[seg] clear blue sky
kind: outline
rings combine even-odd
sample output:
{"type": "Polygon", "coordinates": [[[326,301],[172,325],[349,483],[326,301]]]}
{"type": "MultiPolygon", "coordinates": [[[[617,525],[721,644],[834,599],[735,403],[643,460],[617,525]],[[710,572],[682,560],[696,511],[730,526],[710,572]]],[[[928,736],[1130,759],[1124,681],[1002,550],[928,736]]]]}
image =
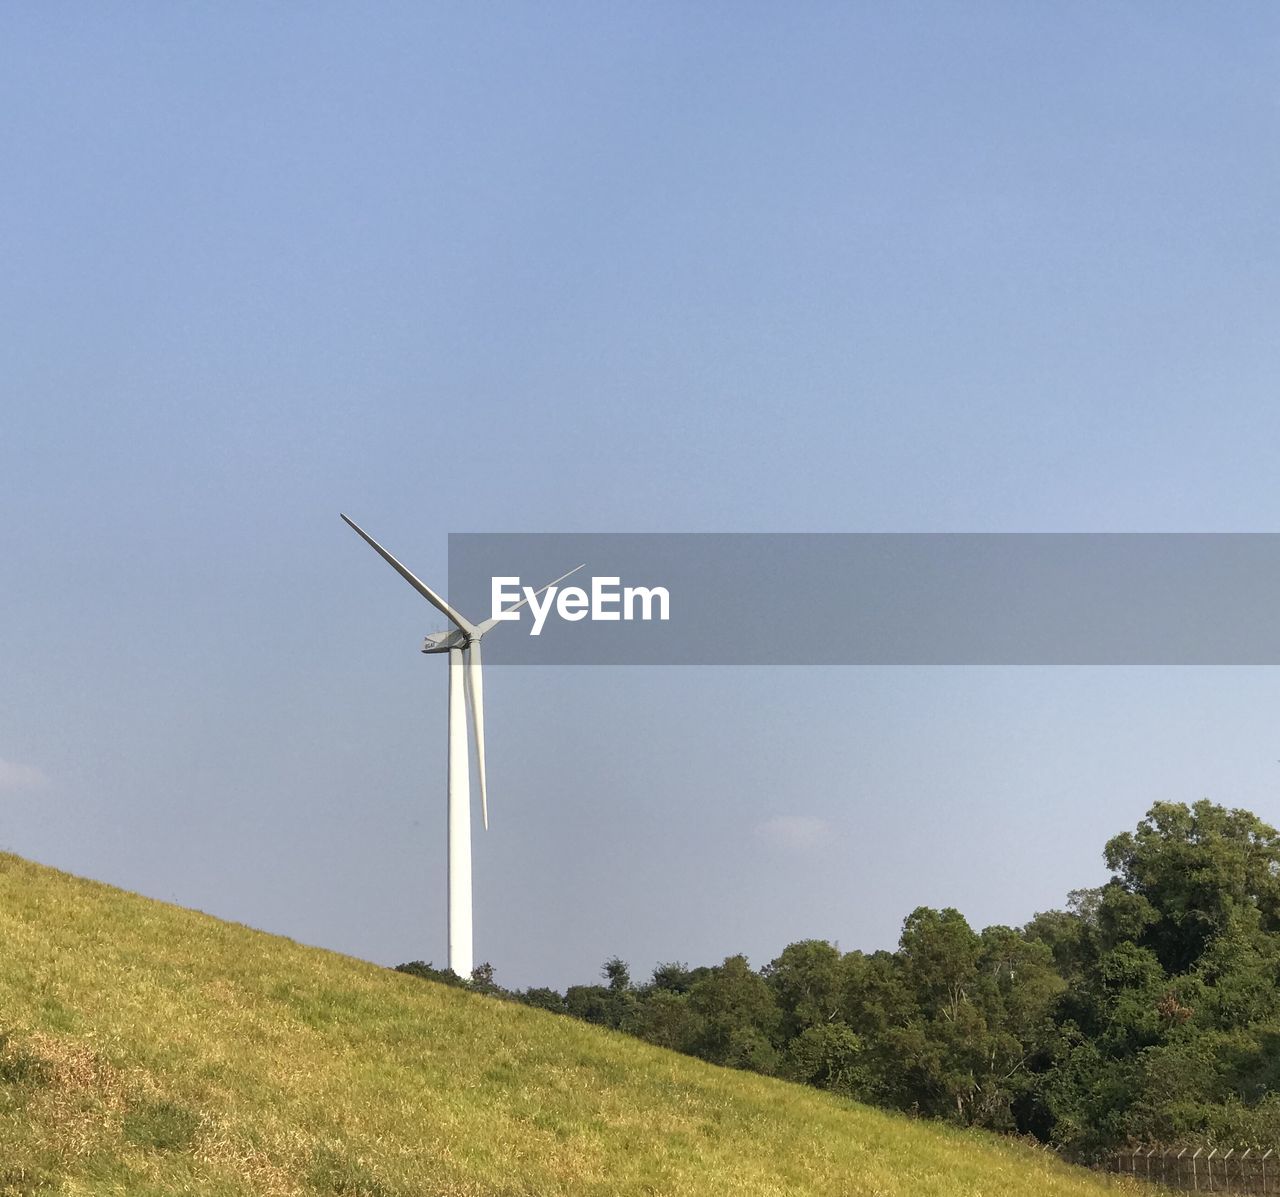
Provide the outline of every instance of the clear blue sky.
{"type": "MultiPolygon", "coordinates": [[[[415,651],[434,615],[337,520],[346,509],[431,580],[444,578],[447,531],[1280,530],[1280,305],[1280,13],[1272,6],[933,4],[796,6],[24,5],[0,12],[0,318],[0,762],[0,845],[55,865],[381,962],[444,957],[444,669],[415,651]]],[[[709,962],[741,949],[759,965],[799,936],[887,947],[912,906],[957,904],[976,923],[1021,921],[1102,877],[1100,846],[1158,799],[1216,798],[1280,822],[1280,673],[1270,670],[576,669],[496,669],[488,680],[493,830],[476,841],[477,949],[509,984],[585,981],[614,952],[643,974],[660,958],[709,962]]]]}

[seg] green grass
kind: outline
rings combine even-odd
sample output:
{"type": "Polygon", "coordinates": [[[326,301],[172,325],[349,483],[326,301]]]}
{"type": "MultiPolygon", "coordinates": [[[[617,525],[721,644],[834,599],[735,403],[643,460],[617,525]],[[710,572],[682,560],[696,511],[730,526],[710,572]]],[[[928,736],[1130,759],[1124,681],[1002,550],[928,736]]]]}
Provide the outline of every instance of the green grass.
{"type": "Polygon", "coordinates": [[[554,1015],[450,989],[83,880],[0,853],[0,1195],[72,1194],[369,1197],[520,1195],[794,1195],[1086,1197],[1122,1187],[1017,1144],[896,1117],[789,1084],[710,1066],[554,1015]]]}

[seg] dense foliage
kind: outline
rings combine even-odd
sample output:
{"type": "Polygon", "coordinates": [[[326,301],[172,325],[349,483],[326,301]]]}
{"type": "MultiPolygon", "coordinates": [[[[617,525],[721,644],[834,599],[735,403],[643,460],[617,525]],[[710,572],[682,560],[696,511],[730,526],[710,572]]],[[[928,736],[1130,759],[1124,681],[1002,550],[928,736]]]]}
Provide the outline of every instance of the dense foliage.
{"type": "Polygon", "coordinates": [[[621,959],[605,963],[602,984],[505,992],[485,965],[467,982],[417,961],[400,969],[563,1013],[722,1065],[785,1077],[890,1108],[1035,1137],[1084,1160],[1128,1142],[1275,1145],[1280,1136],[1280,834],[1253,815],[1202,801],[1192,806],[1157,802],[1134,831],[1117,836],[1104,847],[1111,880],[1097,889],[1073,892],[1066,910],[1039,914],[1021,929],[997,926],[976,932],[955,909],[918,908],[906,918],[896,952],[845,952],[817,939],[794,943],[758,972],[739,954],[709,968],[662,963],[643,984],[635,984],[621,959]]]}

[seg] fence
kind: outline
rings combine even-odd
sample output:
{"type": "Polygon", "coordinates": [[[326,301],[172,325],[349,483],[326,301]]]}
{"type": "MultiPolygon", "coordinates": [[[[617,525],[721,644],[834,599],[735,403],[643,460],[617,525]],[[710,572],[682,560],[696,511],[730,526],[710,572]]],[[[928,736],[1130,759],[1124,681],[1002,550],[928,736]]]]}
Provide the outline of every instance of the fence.
{"type": "Polygon", "coordinates": [[[1201,1148],[1174,1149],[1138,1148],[1119,1150],[1108,1160],[1107,1167],[1111,1171],[1181,1190],[1246,1194],[1280,1194],[1280,1157],[1273,1148],[1263,1152],[1247,1149],[1243,1151],[1201,1148]]]}

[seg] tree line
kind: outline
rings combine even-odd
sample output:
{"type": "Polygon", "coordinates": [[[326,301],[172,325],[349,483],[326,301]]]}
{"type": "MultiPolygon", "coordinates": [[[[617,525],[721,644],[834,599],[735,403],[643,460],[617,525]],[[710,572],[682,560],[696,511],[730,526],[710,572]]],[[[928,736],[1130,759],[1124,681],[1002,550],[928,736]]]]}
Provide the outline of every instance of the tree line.
{"type": "Polygon", "coordinates": [[[583,1019],[713,1063],[783,1077],[887,1108],[996,1131],[1029,1135],[1083,1162],[1130,1143],[1252,1146],[1280,1144],[1280,834],[1252,813],[1207,802],[1155,804],[1136,828],[1108,841],[1103,856],[1112,876],[1103,886],[1071,892],[1066,908],[1035,915],[1025,926],[973,929],[958,910],[919,907],[906,917],[896,951],[844,952],[821,939],[793,943],[758,971],[740,954],[708,967],[665,962],[638,984],[621,958],[605,962],[601,983],[508,991],[498,986],[488,964],[466,980],[422,962],[399,965],[398,970],[583,1019]]]}

